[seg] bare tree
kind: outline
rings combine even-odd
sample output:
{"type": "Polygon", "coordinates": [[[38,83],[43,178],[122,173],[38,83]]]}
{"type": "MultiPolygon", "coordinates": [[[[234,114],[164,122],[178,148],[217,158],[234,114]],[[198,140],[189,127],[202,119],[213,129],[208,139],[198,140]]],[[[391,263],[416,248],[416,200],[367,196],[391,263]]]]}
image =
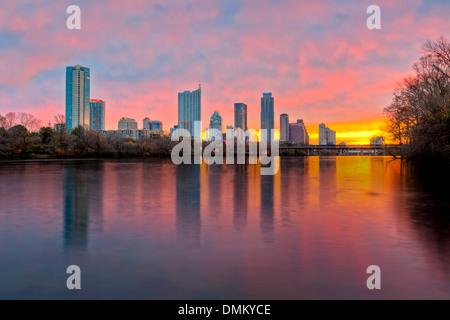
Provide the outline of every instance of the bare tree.
{"type": "Polygon", "coordinates": [[[42,121],[36,118],[31,114],[30,113],[20,112],[18,116],[19,123],[23,125],[30,132],[35,132],[39,130],[42,126],[42,121]]]}
{"type": "Polygon", "coordinates": [[[399,84],[396,90],[391,104],[383,110],[389,120],[385,128],[391,139],[400,144],[405,144],[408,155],[425,154],[439,157],[448,147],[449,133],[446,124],[450,114],[450,43],[446,40],[441,38],[436,41],[427,41],[422,48],[423,54],[417,62],[413,64],[414,76],[403,79],[399,84]]]}
{"type": "Polygon", "coordinates": [[[3,128],[4,127],[6,122],[6,118],[0,114],[0,128],[3,128]]]}
{"type": "Polygon", "coordinates": [[[8,130],[9,129],[13,127],[17,124],[17,114],[14,112],[10,112],[6,114],[4,118],[5,118],[4,128],[8,130]]]}
{"type": "Polygon", "coordinates": [[[65,116],[65,115],[59,113],[54,116],[55,122],[56,123],[61,124],[65,124],[66,121],[65,116]]]}

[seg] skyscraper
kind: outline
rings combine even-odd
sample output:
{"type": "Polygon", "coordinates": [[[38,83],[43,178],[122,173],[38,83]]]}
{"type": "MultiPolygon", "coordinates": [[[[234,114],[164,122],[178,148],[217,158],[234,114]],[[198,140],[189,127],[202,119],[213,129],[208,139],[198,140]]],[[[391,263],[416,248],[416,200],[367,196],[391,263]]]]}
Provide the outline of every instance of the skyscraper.
{"type": "Polygon", "coordinates": [[[119,120],[118,125],[118,130],[137,130],[137,123],[134,119],[123,117],[119,120]]]}
{"type": "Polygon", "coordinates": [[[281,114],[280,117],[280,141],[289,141],[289,116],[286,114],[281,114]]]}
{"type": "Polygon", "coordinates": [[[158,131],[162,133],[163,131],[163,123],[161,121],[153,120],[155,121],[151,121],[149,126],[151,130],[158,131]]]}
{"type": "Polygon", "coordinates": [[[319,125],[319,145],[336,145],[336,132],[326,127],[324,123],[323,123],[319,125]]]}
{"type": "Polygon", "coordinates": [[[66,128],[70,131],[78,126],[82,126],[89,129],[90,111],[89,113],[90,105],[90,68],[84,67],[80,65],[66,66],[66,128]]]}
{"type": "Polygon", "coordinates": [[[272,93],[263,93],[263,97],[261,99],[261,129],[267,129],[267,140],[270,141],[271,139],[272,129],[274,129],[274,98],[272,97],[272,93]]]}
{"type": "Polygon", "coordinates": [[[212,129],[216,129],[222,132],[222,118],[218,112],[219,111],[214,111],[213,114],[210,119],[210,123],[209,128],[212,129]]]}
{"type": "Polygon", "coordinates": [[[192,91],[185,91],[181,93],[178,93],[178,126],[189,131],[191,135],[197,137],[201,138],[201,128],[194,128],[194,121],[201,121],[201,88],[200,84],[198,90],[192,91]]]}
{"type": "Polygon", "coordinates": [[[104,131],[105,129],[105,101],[97,99],[91,99],[90,102],[90,128],[93,130],[100,131],[104,131]]]}
{"type": "Polygon", "coordinates": [[[147,117],[143,119],[143,129],[146,129],[151,130],[151,120],[147,117]]]}
{"type": "Polygon", "coordinates": [[[289,124],[289,139],[287,140],[304,145],[308,145],[309,143],[309,136],[304,123],[302,119],[298,119],[296,123],[293,123],[289,124]]]}
{"type": "Polygon", "coordinates": [[[243,129],[244,133],[247,129],[247,105],[243,103],[235,103],[234,106],[234,127],[243,129]]]}

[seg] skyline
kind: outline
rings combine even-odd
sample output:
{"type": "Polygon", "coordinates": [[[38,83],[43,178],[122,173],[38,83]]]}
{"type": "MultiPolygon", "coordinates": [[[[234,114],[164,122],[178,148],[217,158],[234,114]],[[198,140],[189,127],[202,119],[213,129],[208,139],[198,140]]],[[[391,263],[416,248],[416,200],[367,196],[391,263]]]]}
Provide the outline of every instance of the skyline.
{"type": "MultiPolygon", "coordinates": [[[[365,28],[367,1],[352,4],[330,2],[314,3],[291,1],[210,1],[197,8],[194,1],[137,2],[130,6],[120,1],[88,3],[81,0],[82,30],[69,30],[65,27],[67,3],[53,3],[43,0],[33,3],[6,1],[0,16],[0,48],[3,58],[0,64],[3,76],[0,82],[0,112],[30,112],[46,124],[56,113],[64,113],[64,66],[79,64],[91,68],[91,96],[107,101],[106,130],[115,129],[118,119],[125,116],[141,120],[147,117],[162,121],[166,130],[176,124],[177,92],[194,89],[198,83],[202,84],[203,130],[207,125],[209,116],[217,109],[223,118],[223,126],[234,125],[234,102],[245,102],[248,107],[248,127],[259,129],[260,95],[271,91],[276,100],[275,119],[283,112],[293,119],[304,119],[313,144],[317,139],[318,125],[323,122],[337,132],[337,143],[360,144],[367,141],[379,128],[383,118],[382,109],[390,103],[397,82],[412,72],[411,65],[419,57],[421,44],[427,39],[436,39],[449,28],[450,3],[442,1],[377,1],[382,11],[382,30],[371,31],[365,28]]],[[[275,120],[275,128],[279,128],[279,121],[275,120]]]]}

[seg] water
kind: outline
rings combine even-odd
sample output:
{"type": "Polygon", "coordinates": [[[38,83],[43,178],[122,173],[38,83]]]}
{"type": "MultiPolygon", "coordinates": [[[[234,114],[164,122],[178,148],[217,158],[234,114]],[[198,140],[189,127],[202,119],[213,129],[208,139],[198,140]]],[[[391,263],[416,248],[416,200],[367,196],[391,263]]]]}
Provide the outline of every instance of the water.
{"type": "Polygon", "coordinates": [[[12,161],[0,162],[0,299],[77,299],[81,298],[164,299],[329,299],[450,298],[450,223],[448,186],[439,183],[448,180],[448,171],[407,165],[387,157],[282,158],[280,172],[274,176],[260,176],[260,166],[230,165],[173,165],[169,159],[113,161],[108,160],[12,161]],[[82,275],[80,291],[66,289],[66,268],[73,264],[80,266],[82,275]],[[381,290],[367,290],[368,265],[378,265],[381,269],[381,290]]]}

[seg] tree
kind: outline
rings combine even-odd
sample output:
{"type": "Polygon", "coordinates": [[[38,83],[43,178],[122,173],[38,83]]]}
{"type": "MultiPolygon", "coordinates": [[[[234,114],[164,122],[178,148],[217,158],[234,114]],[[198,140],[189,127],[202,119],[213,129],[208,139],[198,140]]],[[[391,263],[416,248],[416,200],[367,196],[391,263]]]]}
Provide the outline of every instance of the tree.
{"type": "Polygon", "coordinates": [[[24,153],[28,152],[29,146],[29,140],[30,134],[26,128],[22,125],[18,124],[9,129],[8,132],[11,138],[11,148],[13,149],[14,153],[20,154],[20,153],[24,154],[24,153]]]}
{"type": "Polygon", "coordinates": [[[6,118],[0,114],[0,128],[4,128],[6,122],[6,118]]]}
{"type": "Polygon", "coordinates": [[[404,146],[404,150],[408,156],[412,156],[421,154],[436,157],[442,157],[448,147],[449,135],[448,131],[443,129],[450,113],[450,43],[442,37],[436,41],[427,41],[422,48],[422,55],[418,61],[413,64],[414,76],[403,79],[398,85],[391,104],[384,109],[388,120],[385,129],[392,140],[404,146]]]}
{"type": "Polygon", "coordinates": [[[41,127],[39,131],[39,135],[41,139],[43,144],[48,145],[52,140],[55,134],[55,132],[49,127],[41,127]]]}
{"type": "Polygon", "coordinates": [[[8,130],[13,127],[17,124],[17,114],[14,112],[10,112],[5,115],[5,117],[4,128],[8,130]]]}
{"type": "Polygon", "coordinates": [[[30,113],[20,112],[17,117],[20,124],[27,128],[28,132],[33,132],[37,131],[41,126],[42,128],[42,121],[36,118],[31,114],[30,113]]]}

